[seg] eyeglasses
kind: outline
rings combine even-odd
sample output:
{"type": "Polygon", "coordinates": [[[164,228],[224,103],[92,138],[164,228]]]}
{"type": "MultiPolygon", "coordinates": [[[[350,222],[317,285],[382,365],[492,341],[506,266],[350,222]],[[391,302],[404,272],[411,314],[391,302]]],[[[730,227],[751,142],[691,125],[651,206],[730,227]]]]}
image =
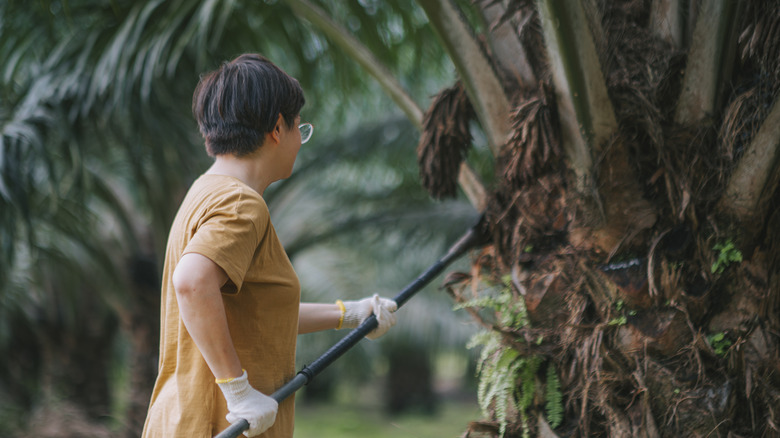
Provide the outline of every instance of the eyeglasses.
{"type": "Polygon", "coordinates": [[[303,144],[309,141],[313,133],[313,125],[310,123],[303,123],[298,126],[301,136],[301,144],[303,144]]]}

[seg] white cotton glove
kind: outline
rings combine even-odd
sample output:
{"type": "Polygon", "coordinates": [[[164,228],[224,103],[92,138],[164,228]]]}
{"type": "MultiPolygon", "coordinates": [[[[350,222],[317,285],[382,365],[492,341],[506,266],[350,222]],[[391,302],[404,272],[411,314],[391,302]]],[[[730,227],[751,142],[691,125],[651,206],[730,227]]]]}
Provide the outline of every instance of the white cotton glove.
{"type": "Polygon", "coordinates": [[[248,437],[253,437],[262,433],[272,426],[275,421],[278,409],[278,402],[256,390],[249,384],[246,371],[244,371],[242,376],[223,383],[217,382],[227,401],[228,413],[225,418],[232,424],[243,419],[247,420],[250,426],[243,434],[248,437]]]}
{"type": "Polygon", "coordinates": [[[374,296],[357,301],[344,301],[344,311],[342,328],[356,328],[367,318],[372,314],[376,315],[378,323],[378,327],[370,333],[365,336],[370,339],[376,339],[385,334],[390,328],[396,324],[397,319],[394,313],[397,309],[397,305],[395,301],[386,298],[382,298],[375,294],[374,296]]]}

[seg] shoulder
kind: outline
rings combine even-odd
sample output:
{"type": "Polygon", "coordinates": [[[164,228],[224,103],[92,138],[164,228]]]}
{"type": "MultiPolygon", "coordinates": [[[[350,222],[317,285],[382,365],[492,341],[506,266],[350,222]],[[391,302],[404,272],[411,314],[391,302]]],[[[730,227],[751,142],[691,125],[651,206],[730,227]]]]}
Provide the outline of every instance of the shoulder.
{"type": "Polygon", "coordinates": [[[239,180],[230,176],[218,175],[203,175],[193,183],[191,191],[200,194],[200,197],[208,198],[206,202],[214,208],[220,209],[225,208],[231,208],[237,211],[248,212],[264,215],[268,215],[268,207],[261,195],[239,180]]]}
{"type": "Polygon", "coordinates": [[[232,177],[217,175],[201,175],[191,186],[180,208],[174,223],[174,228],[188,230],[188,236],[205,229],[218,230],[239,229],[247,231],[252,230],[259,236],[264,234],[270,223],[270,213],[262,196],[239,180],[232,177]]]}

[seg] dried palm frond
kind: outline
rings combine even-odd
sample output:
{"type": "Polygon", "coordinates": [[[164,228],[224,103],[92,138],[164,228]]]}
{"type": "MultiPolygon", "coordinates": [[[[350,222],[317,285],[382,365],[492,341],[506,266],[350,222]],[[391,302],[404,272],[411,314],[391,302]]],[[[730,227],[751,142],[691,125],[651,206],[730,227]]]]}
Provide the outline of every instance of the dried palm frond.
{"type": "Polygon", "coordinates": [[[657,168],[658,155],[663,147],[662,121],[676,102],[677,96],[677,84],[681,78],[678,51],[667,42],[655,36],[647,27],[642,25],[642,18],[649,15],[649,2],[626,1],[610,3],[604,19],[604,29],[608,41],[605,68],[605,77],[619,123],[621,133],[630,149],[633,165],[643,173],[643,179],[647,180],[657,168]]]}
{"type": "Polygon", "coordinates": [[[512,120],[513,134],[507,145],[503,150],[499,162],[503,164],[502,174],[505,181],[517,188],[550,169],[562,155],[560,141],[556,132],[557,122],[557,115],[554,98],[549,87],[543,81],[537,90],[524,98],[522,102],[512,113],[512,120]]]}
{"type": "Polygon", "coordinates": [[[457,82],[453,87],[443,90],[434,100],[423,120],[423,131],[417,149],[417,154],[422,186],[436,199],[441,199],[455,196],[460,165],[465,157],[471,144],[472,138],[469,128],[469,123],[475,116],[473,108],[461,83],[457,82]]]}
{"type": "Polygon", "coordinates": [[[543,253],[550,250],[560,243],[560,238],[565,232],[571,219],[566,213],[567,195],[563,178],[554,172],[550,172],[537,178],[533,184],[529,184],[521,190],[507,190],[506,186],[496,192],[487,209],[487,217],[492,226],[494,243],[497,249],[496,257],[503,268],[513,266],[527,256],[526,252],[532,248],[537,253],[543,253]]]}
{"type": "Polygon", "coordinates": [[[777,60],[780,56],[780,7],[780,1],[768,1],[766,2],[748,2],[749,9],[745,15],[746,24],[739,37],[740,55],[743,61],[754,60],[764,72],[776,79],[780,76],[780,64],[777,60]]]}
{"type": "Polygon", "coordinates": [[[743,149],[758,130],[760,123],[768,112],[768,108],[762,108],[759,95],[760,91],[758,87],[754,87],[748,89],[734,98],[730,103],[726,109],[723,122],[720,129],[719,137],[721,138],[723,151],[730,160],[741,155],[743,149]]]}

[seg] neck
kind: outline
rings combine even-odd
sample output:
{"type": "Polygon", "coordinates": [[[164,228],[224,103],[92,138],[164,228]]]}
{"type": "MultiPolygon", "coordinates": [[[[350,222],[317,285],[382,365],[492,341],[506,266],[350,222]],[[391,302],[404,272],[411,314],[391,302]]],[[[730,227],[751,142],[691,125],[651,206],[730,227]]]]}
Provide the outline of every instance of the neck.
{"type": "Polygon", "coordinates": [[[255,152],[246,156],[238,157],[231,155],[218,155],[214,163],[205,173],[210,174],[231,176],[238,179],[260,194],[262,195],[268,186],[279,178],[274,177],[270,170],[265,168],[263,160],[255,156],[259,151],[255,152]]]}

